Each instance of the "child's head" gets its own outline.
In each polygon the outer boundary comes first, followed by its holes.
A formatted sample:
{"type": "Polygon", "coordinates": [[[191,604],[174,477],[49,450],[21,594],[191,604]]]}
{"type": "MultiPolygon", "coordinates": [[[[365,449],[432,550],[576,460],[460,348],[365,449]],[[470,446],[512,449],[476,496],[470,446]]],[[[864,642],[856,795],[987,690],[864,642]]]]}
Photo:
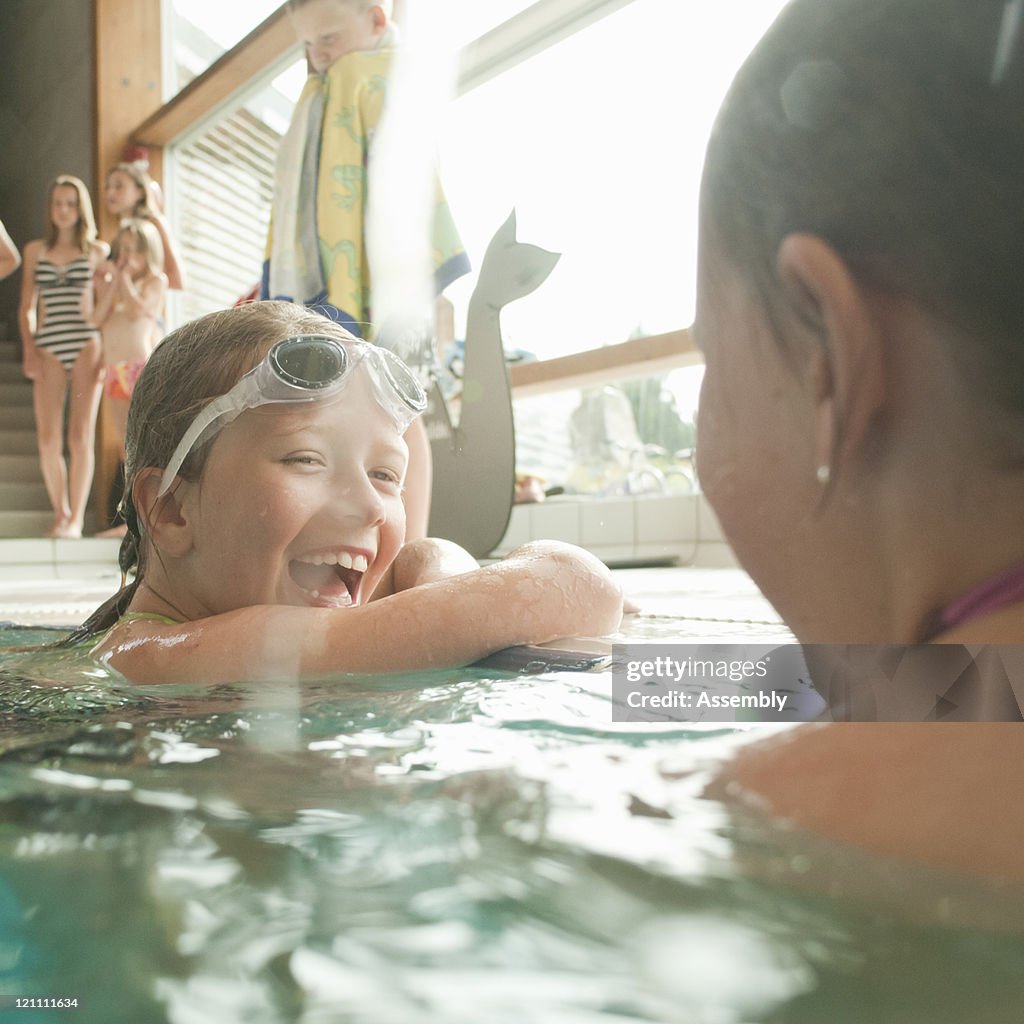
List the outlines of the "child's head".
{"type": "Polygon", "coordinates": [[[116,165],[108,172],[105,185],[105,199],[108,211],[119,218],[130,217],[150,217],[151,209],[149,202],[151,182],[150,176],[140,163],[124,162],[116,165]]]}
{"type": "Polygon", "coordinates": [[[696,333],[707,364],[699,410],[698,464],[703,487],[738,558],[801,639],[825,635],[852,609],[895,599],[878,580],[885,558],[864,544],[883,524],[893,532],[879,543],[891,556],[898,528],[929,529],[915,514],[927,486],[935,495],[964,469],[1010,475],[1024,463],[1024,307],[1019,298],[1024,254],[1024,131],[1024,28],[1017,5],[995,0],[792,0],[748,58],[729,90],[709,141],[701,192],[696,333]]]}
{"type": "Polygon", "coordinates": [[[289,0],[288,9],[297,37],[304,47],[310,64],[318,74],[322,74],[337,60],[351,51],[375,49],[389,26],[391,10],[390,0],[295,0],[289,0]]]}
{"type": "Polygon", "coordinates": [[[89,243],[97,236],[90,195],[85,185],[77,176],[60,175],[52,182],[48,192],[47,205],[47,246],[55,245],[61,230],[71,231],[74,245],[83,252],[88,252],[89,243]]]}
{"type": "Polygon", "coordinates": [[[165,577],[176,563],[176,584],[184,588],[188,615],[197,616],[263,603],[339,606],[365,601],[399,550],[405,534],[402,489],[408,453],[401,435],[409,419],[395,418],[395,376],[378,372],[385,363],[381,353],[323,317],[288,303],[264,302],[210,314],[175,331],[158,346],[136,386],[128,418],[126,445],[126,550],[140,540],[140,576],[155,557],[165,577]],[[304,400],[297,401],[274,390],[295,366],[327,381],[320,400],[313,385],[296,387],[304,400]],[[172,471],[169,490],[162,495],[161,481],[191,426],[208,424],[172,471]],[[304,354],[305,341],[284,348],[291,356],[280,356],[282,339],[312,336],[328,339],[304,354]],[[231,411],[209,422],[207,418],[226,403],[231,411]],[[242,377],[259,365],[262,369],[237,388],[242,377]],[[341,362],[331,366],[332,353],[342,350],[341,362]]]}
{"type": "Polygon", "coordinates": [[[132,218],[122,223],[111,249],[111,258],[115,263],[128,269],[133,277],[162,274],[164,266],[164,257],[163,244],[158,230],[151,221],[139,218],[132,218]]]}

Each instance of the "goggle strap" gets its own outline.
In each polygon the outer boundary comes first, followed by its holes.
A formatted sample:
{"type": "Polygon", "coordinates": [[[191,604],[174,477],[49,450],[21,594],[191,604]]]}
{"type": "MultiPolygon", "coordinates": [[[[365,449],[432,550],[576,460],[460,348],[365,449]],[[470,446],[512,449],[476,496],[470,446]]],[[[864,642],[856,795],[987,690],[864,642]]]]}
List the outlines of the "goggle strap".
{"type": "MultiPolygon", "coordinates": [[[[377,401],[397,423],[403,433],[427,405],[426,396],[419,382],[395,354],[357,339],[346,345],[334,338],[325,338],[344,350],[346,357],[335,380],[325,383],[323,390],[303,387],[280,376],[270,363],[270,355],[279,345],[303,339],[299,337],[286,339],[273,347],[263,361],[243,376],[233,388],[203,408],[180,440],[162,475],[158,497],[167,493],[189,453],[210,436],[214,427],[220,431],[245,410],[264,404],[319,401],[342,389],[359,365],[368,359],[366,365],[377,401]],[[285,385],[289,394],[270,397],[277,383],[285,385]]],[[[322,337],[310,335],[310,340],[322,337]]]]}
{"type": "Polygon", "coordinates": [[[205,406],[183,436],[163,473],[157,497],[162,497],[170,488],[181,466],[191,451],[198,445],[211,426],[220,421],[219,427],[224,427],[249,407],[245,402],[239,403],[237,393],[229,392],[205,406]]]}

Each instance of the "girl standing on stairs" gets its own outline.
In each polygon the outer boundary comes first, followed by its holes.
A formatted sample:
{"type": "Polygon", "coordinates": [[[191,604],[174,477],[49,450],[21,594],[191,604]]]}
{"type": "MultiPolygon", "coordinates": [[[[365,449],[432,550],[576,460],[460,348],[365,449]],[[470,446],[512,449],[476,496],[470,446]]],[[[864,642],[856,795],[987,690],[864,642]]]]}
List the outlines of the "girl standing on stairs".
{"type": "MultiPolygon", "coordinates": [[[[159,234],[164,257],[163,271],[166,275],[169,289],[180,290],[185,286],[176,244],[166,218],[161,209],[161,194],[157,185],[149,175],[143,163],[126,161],[113,166],[107,174],[104,194],[107,210],[122,222],[128,219],[141,219],[149,221],[159,234]]],[[[112,277],[115,268],[107,267],[112,277]]]]}
{"type": "Polygon", "coordinates": [[[151,220],[130,219],[123,222],[115,240],[111,256],[114,267],[111,281],[99,286],[91,322],[101,329],[104,361],[104,391],[109,404],[110,420],[118,440],[122,461],[129,402],[135,383],[158,340],[157,319],[163,306],[168,284],[164,269],[164,253],[160,234],[151,220]]]}
{"type": "Polygon", "coordinates": [[[55,514],[49,537],[80,537],[94,470],[94,437],[102,380],[102,355],[99,330],[88,322],[93,306],[92,279],[97,267],[107,258],[108,246],[97,239],[90,196],[82,180],[67,174],[57,177],[49,188],[46,237],[29,242],[25,248],[19,320],[23,351],[23,372],[34,383],[34,408],[42,475],[55,514]],[[64,404],[69,403],[66,438],[64,428],[64,404]]]}
{"type": "Polygon", "coordinates": [[[164,249],[152,220],[125,220],[115,241],[112,256],[115,268],[114,280],[97,291],[92,323],[103,332],[103,390],[111,404],[111,418],[124,456],[125,427],[128,421],[128,403],[136,381],[158,341],[157,323],[167,290],[167,276],[164,272],[164,249]]]}

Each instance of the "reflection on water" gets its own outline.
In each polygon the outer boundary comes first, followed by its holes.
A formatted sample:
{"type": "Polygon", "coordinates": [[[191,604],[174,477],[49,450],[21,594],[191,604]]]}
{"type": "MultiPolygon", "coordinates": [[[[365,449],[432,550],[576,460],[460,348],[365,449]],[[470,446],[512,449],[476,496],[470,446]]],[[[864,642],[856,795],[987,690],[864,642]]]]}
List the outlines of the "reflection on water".
{"type": "MultiPolygon", "coordinates": [[[[302,687],[133,688],[81,652],[4,655],[0,670],[0,992],[78,996],[78,1021],[267,1022],[601,1022],[946,1022],[1018,1020],[1023,993],[1024,942],[998,924],[1020,919],[1018,894],[916,871],[765,827],[699,795],[712,768],[745,733],[612,723],[607,675],[555,673],[525,679],[475,670],[378,679],[345,677],[302,687]]],[[[5,644],[33,643],[41,635],[8,631],[5,644]]],[[[65,1019],[37,1010],[33,1021],[65,1019]]]]}

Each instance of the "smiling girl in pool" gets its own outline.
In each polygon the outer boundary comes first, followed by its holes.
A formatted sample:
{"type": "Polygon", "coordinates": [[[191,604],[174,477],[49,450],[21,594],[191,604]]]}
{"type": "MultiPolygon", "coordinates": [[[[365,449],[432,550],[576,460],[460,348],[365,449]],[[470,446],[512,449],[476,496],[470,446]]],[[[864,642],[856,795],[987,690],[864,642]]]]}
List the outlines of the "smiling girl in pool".
{"type": "Polygon", "coordinates": [[[288,303],[264,302],[208,315],[173,332],[157,349],[135,387],[128,423],[125,509],[129,532],[122,548],[122,568],[136,570],[135,579],[85,623],[87,634],[106,630],[95,651],[135,682],[205,682],[447,667],[469,663],[505,646],[614,630],[621,616],[621,594],[604,565],[581,549],[554,543],[529,543],[484,569],[451,542],[429,539],[403,545],[405,522],[402,489],[409,456],[401,435],[426,402],[418,383],[393,355],[353,338],[328,320],[288,303]]]}

